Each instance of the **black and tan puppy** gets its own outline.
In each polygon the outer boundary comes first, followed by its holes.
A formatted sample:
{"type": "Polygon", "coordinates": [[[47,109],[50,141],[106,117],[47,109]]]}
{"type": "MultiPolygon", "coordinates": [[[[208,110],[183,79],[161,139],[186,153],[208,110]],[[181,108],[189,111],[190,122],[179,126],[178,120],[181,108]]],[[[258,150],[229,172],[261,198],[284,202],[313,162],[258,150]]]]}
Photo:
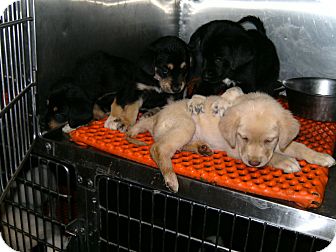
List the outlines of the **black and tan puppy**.
{"type": "Polygon", "coordinates": [[[47,108],[46,123],[50,130],[66,123],[68,123],[71,128],[75,128],[89,122],[93,119],[102,119],[110,109],[110,106],[114,99],[120,83],[124,79],[129,77],[122,77],[127,76],[133,64],[125,59],[109,55],[103,52],[96,52],[84,58],[79,60],[73,70],[70,76],[62,79],[53,84],[47,98],[47,108]],[[119,83],[115,83],[114,73],[120,73],[119,83]]]}
{"type": "Polygon", "coordinates": [[[126,81],[121,84],[111,108],[111,113],[105,123],[105,128],[116,129],[124,131],[130,126],[134,124],[140,109],[145,111],[166,105],[168,102],[180,99],[185,96],[186,84],[190,66],[190,57],[186,43],[177,37],[173,36],[166,36],[154,41],[146,50],[142,55],[136,66],[132,71],[128,73],[126,81]]]}
{"type": "Polygon", "coordinates": [[[212,95],[222,93],[228,88],[232,86],[240,86],[245,93],[256,91],[262,91],[267,93],[273,95],[274,91],[279,85],[278,79],[279,71],[279,61],[275,46],[267,36],[264,26],[261,20],[254,16],[247,16],[236,22],[225,20],[216,20],[205,24],[198,28],[192,35],[190,39],[189,46],[192,52],[194,64],[193,76],[201,75],[202,79],[195,88],[193,93],[204,95],[212,95]],[[256,29],[244,29],[243,23],[249,23],[255,26],[256,29]]]}
{"type": "Polygon", "coordinates": [[[146,111],[156,107],[161,107],[172,101],[183,97],[186,85],[186,78],[189,70],[190,60],[186,43],[174,36],[164,36],[155,41],[145,50],[137,63],[102,52],[96,52],[78,62],[70,77],[60,81],[52,87],[47,101],[48,107],[47,123],[50,128],[58,127],[60,123],[68,122],[70,127],[74,128],[87,123],[93,119],[102,119],[108,111],[112,113],[106,122],[105,127],[124,131],[127,127],[135,122],[140,109],[146,111]]]}

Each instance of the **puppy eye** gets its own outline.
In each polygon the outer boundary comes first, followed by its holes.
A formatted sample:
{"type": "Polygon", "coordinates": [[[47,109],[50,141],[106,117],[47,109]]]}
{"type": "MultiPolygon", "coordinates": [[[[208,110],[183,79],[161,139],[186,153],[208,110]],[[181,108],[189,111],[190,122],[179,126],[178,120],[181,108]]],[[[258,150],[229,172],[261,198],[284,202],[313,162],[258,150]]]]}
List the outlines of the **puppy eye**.
{"type": "Polygon", "coordinates": [[[243,141],[248,142],[249,138],[248,140],[248,137],[240,135],[239,134],[240,137],[243,141]]]}
{"type": "Polygon", "coordinates": [[[272,139],[265,139],[264,142],[265,144],[269,144],[269,143],[273,142],[274,138],[270,138],[272,139]]]}
{"type": "Polygon", "coordinates": [[[220,58],[215,58],[215,62],[217,63],[221,63],[222,61],[222,59],[220,58]]]}

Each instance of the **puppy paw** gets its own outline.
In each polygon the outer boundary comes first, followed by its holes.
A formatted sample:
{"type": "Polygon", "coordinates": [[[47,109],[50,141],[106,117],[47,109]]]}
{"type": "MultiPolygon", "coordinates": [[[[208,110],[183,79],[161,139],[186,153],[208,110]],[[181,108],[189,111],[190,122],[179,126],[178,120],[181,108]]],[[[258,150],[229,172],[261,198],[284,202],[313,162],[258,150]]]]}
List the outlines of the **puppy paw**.
{"type": "Polygon", "coordinates": [[[104,124],[104,127],[107,128],[114,130],[118,130],[122,132],[125,132],[127,128],[125,124],[122,122],[120,118],[114,117],[110,115],[107,119],[104,124]]]}
{"type": "Polygon", "coordinates": [[[284,158],[276,163],[272,164],[275,167],[281,169],[286,173],[300,172],[301,168],[298,161],[294,158],[288,157],[284,157],[284,158]]]}
{"type": "Polygon", "coordinates": [[[232,103],[235,100],[240,96],[244,95],[244,94],[241,88],[237,86],[235,87],[233,87],[226,90],[221,96],[221,97],[226,98],[228,102],[232,103]]]}
{"type": "Polygon", "coordinates": [[[213,151],[212,150],[209,146],[205,144],[202,144],[198,146],[197,150],[199,154],[205,156],[209,156],[213,155],[213,151]]]}
{"type": "Polygon", "coordinates": [[[147,118],[152,116],[159,112],[161,109],[160,107],[156,107],[152,109],[150,109],[144,113],[142,114],[141,118],[147,118]]]}
{"type": "Polygon", "coordinates": [[[226,78],[222,81],[224,85],[225,84],[227,87],[235,87],[237,83],[235,81],[228,78],[226,78]]]}
{"type": "Polygon", "coordinates": [[[206,97],[199,95],[194,95],[188,102],[187,104],[188,110],[191,114],[197,115],[201,113],[204,113],[204,110],[206,97]]]}
{"type": "Polygon", "coordinates": [[[230,104],[227,100],[223,98],[219,98],[218,100],[213,103],[211,107],[212,113],[215,116],[223,117],[226,111],[230,105],[230,104]]]}
{"type": "Polygon", "coordinates": [[[164,175],[164,177],[165,183],[166,185],[169,189],[170,190],[175,193],[178,192],[179,185],[178,182],[176,174],[174,172],[170,172],[164,175]]]}
{"type": "Polygon", "coordinates": [[[72,128],[68,125],[70,124],[66,124],[62,129],[62,132],[68,134],[76,129],[77,128],[72,128]]]}
{"type": "Polygon", "coordinates": [[[312,164],[315,164],[326,167],[330,167],[336,164],[336,162],[334,158],[328,154],[324,153],[316,152],[315,155],[311,155],[306,161],[312,164]]]}

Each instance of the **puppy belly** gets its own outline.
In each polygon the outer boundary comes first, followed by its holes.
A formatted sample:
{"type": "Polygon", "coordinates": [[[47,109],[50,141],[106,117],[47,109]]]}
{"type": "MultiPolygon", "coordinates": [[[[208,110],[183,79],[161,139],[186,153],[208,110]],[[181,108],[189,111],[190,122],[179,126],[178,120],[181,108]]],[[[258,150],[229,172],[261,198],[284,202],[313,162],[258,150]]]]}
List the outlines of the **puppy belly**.
{"type": "Polygon", "coordinates": [[[209,118],[200,116],[196,121],[195,119],[196,125],[196,130],[193,139],[193,141],[201,141],[207,143],[211,149],[216,150],[223,150],[227,149],[227,145],[218,128],[218,124],[219,120],[218,119],[211,116],[213,118],[209,118]]]}

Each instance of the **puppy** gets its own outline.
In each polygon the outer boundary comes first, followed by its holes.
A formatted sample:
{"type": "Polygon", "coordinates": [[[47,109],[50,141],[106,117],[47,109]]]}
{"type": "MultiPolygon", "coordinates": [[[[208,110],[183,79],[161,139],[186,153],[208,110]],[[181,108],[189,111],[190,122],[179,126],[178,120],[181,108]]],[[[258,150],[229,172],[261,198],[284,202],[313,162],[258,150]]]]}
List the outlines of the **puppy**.
{"type": "Polygon", "coordinates": [[[111,113],[104,127],[123,131],[136,120],[139,110],[147,111],[156,107],[161,107],[172,101],[183,97],[186,85],[186,78],[189,71],[190,59],[186,43],[174,36],[162,37],[150,44],[142,54],[137,63],[102,52],[96,52],[78,61],[70,77],[62,80],[53,86],[47,101],[48,110],[47,121],[49,128],[58,127],[60,123],[68,122],[70,127],[74,128],[87,123],[93,119],[101,119],[111,113]]]}
{"type": "Polygon", "coordinates": [[[102,119],[107,116],[110,105],[113,101],[115,96],[113,93],[102,96],[97,98],[86,94],[83,89],[69,80],[64,79],[53,86],[47,100],[47,113],[45,117],[47,127],[50,129],[55,129],[67,123],[72,129],[89,122],[93,119],[98,120],[102,119]]]}
{"type": "MultiPolygon", "coordinates": [[[[165,107],[154,116],[140,119],[127,133],[130,138],[142,132],[149,131],[156,142],[151,146],[150,151],[151,156],[161,171],[168,188],[174,192],[178,192],[178,183],[176,175],[173,170],[172,166],[171,159],[177,150],[191,151],[203,155],[212,155],[212,149],[219,149],[222,145],[223,139],[218,129],[218,124],[221,116],[223,116],[226,110],[238,96],[242,95],[241,89],[237,88],[231,88],[225,92],[222,96],[211,96],[207,98],[195,95],[192,99],[185,99],[171,104],[165,107]]],[[[131,138],[127,139],[134,144],[142,145],[142,143],[131,138]]]]}
{"type": "Polygon", "coordinates": [[[64,124],[68,123],[71,128],[75,128],[89,122],[93,119],[99,120],[107,116],[107,114],[118,90],[128,78],[129,71],[133,71],[133,63],[125,59],[107,54],[106,52],[95,52],[84,58],[79,60],[73,70],[71,76],[65,78],[58,81],[52,85],[50,92],[47,99],[47,107],[46,124],[52,129],[64,124]]]}
{"type": "Polygon", "coordinates": [[[181,99],[185,96],[186,84],[190,66],[190,57],[186,43],[177,37],[173,36],[166,36],[154,41],[147,49],[140,58],[134,71],[131,77],[126,80],[118,91],[115,99],[111,107],[111,112],[104,126],[111,129],[117,129],[124,132],[129,126],[134,124],[140,109],[146,111],[163,106],[172,101],[181,99]]]}
{"type": "Polygon", "coordinates": [[[279,59],[274,45],[270,39],[266,36],[266,32],[263,24],[261,20],[254,16],[247,16],[236,22],[225,20],[216,20],[205,24],[198,28],[192,35],[188,45],[192,53],[193,59],[193,76],[202,76],[201,80],[194,88],[193,93],[208,96],[222,93],[231,86],[237,86],[241,87],[244,93],[259,91],[265,92],[272,95],[275,93],[275,89],[281,86],[278,81],[279,71],[279,59]],[[243,27],[243,23],[250,23],[257,28],[248,30],[243,27]]]}
{"type": "Polygon", "coordinates": [[[284,109],[278,102],[267,94],[257,92],[244,95],[236,100],[236,104],[227,110],[225,115],[219,123],[219,129],[225,141],[229,146],[225,146],[225,151],[232,157],[241,159],[246,165],[256,167],[261,167],[269,165],[282,169],[285,173],[297,172],[301,170],[299,163],[296,159],[308,161],[307,162],[329,167],[335,164],[335,160],[330,155],[314,151],[304,145],[293,140],[298,134],[300,127],[299,123],[288,110],[284,109]]]}
{"type": "Polygon", "coordinates": [[[293,141],[299,130],[299,123],[294,118],[289,111],[284,109],[277,101],[267,94],[257,93],[243,94],[240,88],[236,87],[228,89],[222,96],[211,96],[207,98],[197,95],[189,100],[183,100],[169,105],[152,117],[142,119],[129,130],[128,135],[132,137],[141,132],[150,131],[155,141],[150,150],[151,156],[161,170],[167,186],[174,192],[178,191],[178,183],[177,178],[172,168],[171,158],[177,150],[191,151],[204,155],[211,155],[213,150],[225,151],[231,157],[241,159],[247,166],[260,167],[271,165],[288,173],[299,171],[301,167],[295,158],[306,160],[307,162],[329,167],[335,163],[334,159],[327,154],[317,152],[310,149],[304,145],[293,141]]]}

